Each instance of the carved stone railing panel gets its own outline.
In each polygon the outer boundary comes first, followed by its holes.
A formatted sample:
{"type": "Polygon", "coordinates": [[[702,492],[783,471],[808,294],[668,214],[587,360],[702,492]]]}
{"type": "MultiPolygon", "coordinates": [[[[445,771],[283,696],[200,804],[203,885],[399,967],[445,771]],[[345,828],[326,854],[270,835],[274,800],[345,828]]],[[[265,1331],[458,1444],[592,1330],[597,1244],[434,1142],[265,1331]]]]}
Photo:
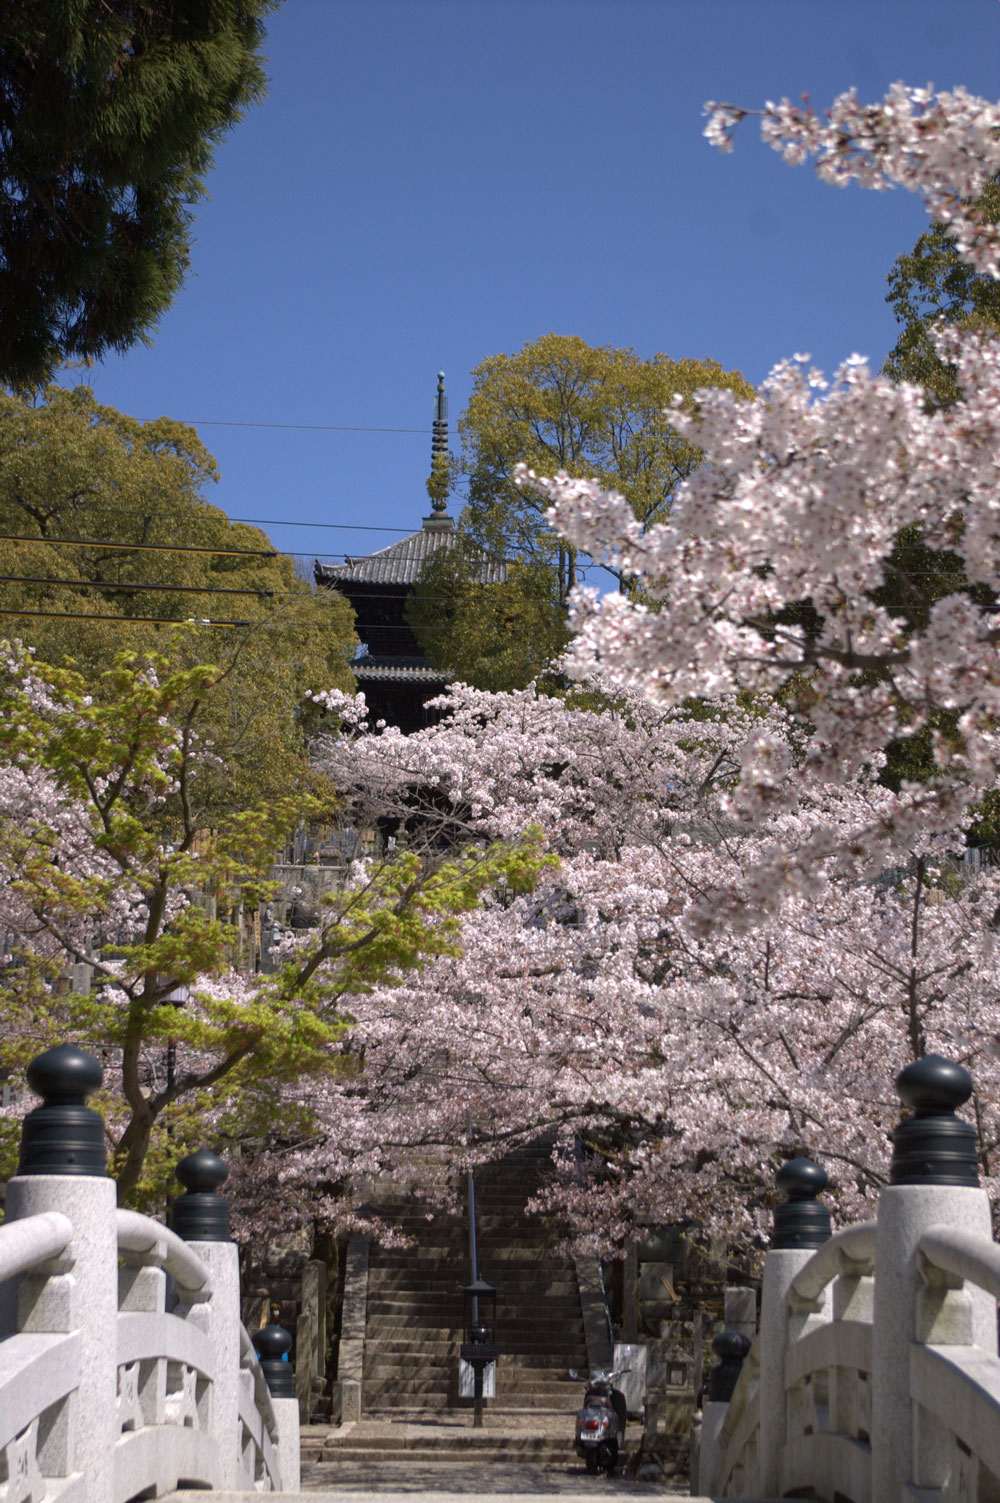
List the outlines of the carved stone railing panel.
{"type": "Polygon", "coordinates": [[[240,1323],[238,1253],[229,1236],[228,1210],[217,1189],[227,1176],[225,1163],[206,1149],[186,1157],[176,1169],[186,1193],[174,1202],[173,1231],[139,1213],[117,1209],[115,1184],[106,1174],[105,1125],[84,1101],[101,1083],[101,1063],[73,1045],[50,1050],[29,1066],[28,1080],[43,1102],[25,1119],[18,1172],[7,1184],[4,1225],[0,1228],[0,1503],[121,1503],[137,1497],[156,1498],[183,1486],[231,1490],[242,1483],[242,1457],[251,1489],[264,1490],[299,1489],[298,1412],[293,1400],[271,1400],[256,1354],[240,1323]]]}
{"type": "Polygon", "coordinates": [[[916,1427],[924,1453],[924,1466],[934,1469],[953,1491],[948,1496],[988,1500],[1000,1499],[1000,1359],[973,1348],[913,1344],[910,1353],[910,1378],[913,1403],[919,1412],[916,1427]]]}
{"type": "Polygon", "coordinates": [[[240,1327],[241,1360],[238,1405],[240,1433],[239,1460],[241,1486],[260,1491],[280,1491],[282,1486],[278,1447],[279,1430],[273,1403],[258,1359],[245,1327],[240,1327]]]}

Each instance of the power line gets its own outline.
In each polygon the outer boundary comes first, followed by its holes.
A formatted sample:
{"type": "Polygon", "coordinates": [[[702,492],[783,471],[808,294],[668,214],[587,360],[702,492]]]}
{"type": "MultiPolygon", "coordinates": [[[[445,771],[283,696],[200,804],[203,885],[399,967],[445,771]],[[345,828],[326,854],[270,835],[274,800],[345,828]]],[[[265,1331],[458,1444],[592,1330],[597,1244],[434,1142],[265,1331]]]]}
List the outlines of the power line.
{"type": "Polygon", "coordinates": [[[121,625],[143,623],[249,628],[252,624],[248,621],[183,618],[125,617],[110,614],[92,613],[56,612],[36,610],[11,610],[0,608],[0,616],[27,617],[43,617],[55,619],[71,619],[83,621],[101,620],[113,621],[121,625]]]}
{"type": "Polygon", "coordinates": [[[107,548],[119,551],[146,551],[185,552],[229,556],[272,558],[279,557],[277,550],[228,549],[203,546],[170,544],[116,543],[108,541],[25,536],[0,533],[0,540],[60,546],[107,548]]]}
{"type": "Polygon", "coordinates": [[[0,574],[0,583],[14,583],[55,585],[75,589],[106,589],[113,590],[179,592],[205,594],[223,593],[229,595],[251,595],[261,598],[271,598],[275,595],[273,590],[229,587],[193,586],[151,583],[128,583],[98,580],[70,580],[54,578],[17,576],[0,574]]]}
{"type": "MultiPolygon", "coordinates": [[[[173,419],[171,420],[191,427],[208,426],[220,426],[301,431],[321,431],[419,435],[430,436],[433,430],[421,428],[379,427],[363,425],[342,425],[260,422],[244,420],[173,419]]],[[[155,422],[160,420],[136,418],[137,422],[155,422]]]]}
{"type": "MultiPolygon", "coordinates": [[[[260,526],[286,526],[317,529],[384,532],[407,535],[414,530],[410,527],[393,527],[371,524],[343,524],[309,521],[290,521],[286,518],[278,519],[266,519],[228,516],[221,507],[214,508],[214,503],[204,502],[205,506],[222,511],[226,522],[260,526]]],[[[131,516],[145,520],[157,517],[174,517],[176,512],[167,509],[152,510],[145,508],[128,507],[94,500],[88,505],[96,510],[131,516]]]]}
{"type": "Polygon", "coordinates": [[[282,519],[262,519],[239,517],[230,517],[231,522],[262,526],[281,526],[335,530],[370,531],[390,533],[409,534],[413,529],[401,527],[390,527],[367,524],[338,524],[319,522],[301,522],[282,519]]]}

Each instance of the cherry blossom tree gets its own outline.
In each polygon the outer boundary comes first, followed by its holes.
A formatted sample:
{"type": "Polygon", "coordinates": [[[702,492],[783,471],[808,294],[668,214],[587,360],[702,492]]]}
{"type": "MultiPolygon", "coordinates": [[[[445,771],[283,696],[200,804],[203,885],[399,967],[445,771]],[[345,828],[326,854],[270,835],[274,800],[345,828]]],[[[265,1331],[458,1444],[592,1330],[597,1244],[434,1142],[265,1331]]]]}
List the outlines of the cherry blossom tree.
{"type": "Polygon", "coordinates": [[[873,863],[866,883],[845,874],[840,850],[877,822],[893,820],[903,800],[866,771],[852,779],[801,791],[794,812],[778,805],[763,826],[742,800],[741,771],[762,737],[783,748],[780,768],[799,754],[794,717],[772,701],[738,700],[671,711],[636,695],[610,696],[594,686],[565,702],[529,691],[492,695],[457,685],[441,700],[442,721],[415,735],[364,729],[361,703],[334,694],[323,701],[357,731],[322,743],[318,759],[360,818],[381,809],[401,842],[428,847],[443,839],[509,839],[534,826],[559,862],[529,893],[490,888],[463,918],[456,948],[394,986],[377,986],[348,1000],[351,1023],[338,1045],[351,1069],[294,1086],[303,1129],[241,1164],[240,1200],[251,1224],[306,1214],[349,1220],[359,1180],[384,1173],[419,1180],[426,1194],[446,1194],[453,1171],[545,1129],[567,1147],[544,1201],[611,1246],[636,1225],[688,1217],[753,1238],[781,1158],[811,1150],[832,1170],[841,1207],[854,1211],[885,1174],[887,1134],[897,1115],[894,1072],[930,1047],[962,1058],[974,1069],[984,1172],[995,1179],[1000,1085],[994,1053],[1000,1026],[994,929],[999,893],[996,875],[956,870],[963,835],[923,837],[894,872],[873,863]],[[769,919],[720,923],[714,907],[721,889],[733,895],[732,919],[762,909],[779,851],[791,873],[769,919]]]}
{"type": "MultiPolygon", "coordinates": [[[[760,815],[779,807],[791,810],[809,786],[849,785],[892,739],[914,735],[934,719],[936,777],[906,790],[889,817],[875,819],[848,844],[818,823],[803,850],[802,867],[832,851],[891,863],[926,832],[953,830],[998,779],[1000,525],[997,504],[1000,439],[1000,345],[988,338],[941,328],[939,349],[955,365],[962,398],[947,410],[929,411],[920,388],[875,377],[860,356],[850,356],[829,381],[801,355],[777,365],[753,403],[721,390],[702,390],[694,411],[674,410],[677,431],[706,455],[700,470],[677,486],[670,518],[653,529],[641,530],[623,499],[594,482],[521,473],[521,482],[550,500],[550,519],[567,540],[642,582],[644,603],[582,591],[576,596],[571,670],[581,677],[599,670],[609,682],[670,706],[742,691],[779,696],[803,732],[797,755],[765,733],[747,750],[736,797],[760,815]],[[920,592],[920,579],[899,580],[895,543],[906,528],[958,563],[955,587],[914,616],[902,603],[920,592]]],[[[763,136],[792,164],[815,157],[819,175],[830,182],[915,190],[954,236],[960,255],[983,274],[1000,274],[1000,231],[969,200],[1000,167],[1000,108],[959,91],[934,95],[896,85],[878,105],[863,107],[852,93],[839,97],[825,118],[786,100],[763,109],[763,136]]],[[[725,150],[745,112],[729,105],[710,105],[707,136],[725,150]]],[[[797,864],[784,852],[774,852],[774,886],[797,864]]],[[[729,923],[734,904],[724,898],[716,911],[729,923]]]]}

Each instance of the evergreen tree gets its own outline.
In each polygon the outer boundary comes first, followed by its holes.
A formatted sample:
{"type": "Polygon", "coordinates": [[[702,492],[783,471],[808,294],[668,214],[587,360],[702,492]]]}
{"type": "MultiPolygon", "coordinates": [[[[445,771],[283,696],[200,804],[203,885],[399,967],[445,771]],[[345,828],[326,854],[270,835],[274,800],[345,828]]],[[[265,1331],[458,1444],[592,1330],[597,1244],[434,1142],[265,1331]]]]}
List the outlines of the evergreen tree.
{"type": "Polygon", "coordinates": [[[24,387],[40,386],[65,357],[98,357],[146,338],[177,292],[189,262],[191,206],[203,196],[216,142],[264,92],[263,19],[278,0],[79,0],[9,0],[0,10],[0,381],[24,387]]]}

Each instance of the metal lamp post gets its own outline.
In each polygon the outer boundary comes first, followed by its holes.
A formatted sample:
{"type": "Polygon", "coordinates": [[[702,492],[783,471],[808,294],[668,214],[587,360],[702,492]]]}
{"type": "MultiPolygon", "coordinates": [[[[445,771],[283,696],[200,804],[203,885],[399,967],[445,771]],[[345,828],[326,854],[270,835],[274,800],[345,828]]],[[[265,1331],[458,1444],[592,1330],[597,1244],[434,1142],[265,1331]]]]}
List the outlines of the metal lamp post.
{"type": "MultiPolygon", "coordinates": [[[[186,985],[174,983],[168,993],[160,999],[159,1005],[168,1005],[177,1009],[184,1008],[188,999],[189,991],[186,985]]],[[[166,1061],[166,1083],[168,1092],[173,1089],[175,1082],[176,1060],[176,1046],[174,1038],[168,1038],[166,1061]]],[[[172,1132],[168,1121],[168,1135],[172,1132]]]]}
{"type": "Polygon", "coordinates": [[[496,1343],[496,1288],[479,1277],[471,1284],[463,1288],[463,1327],[467,1340],[461,1345],[460,1356],[472,1368],[474,1376],[474,1428],[482,1428],[484,1372],[487,1366],[497,1360],[500,1351],[496,1343]]]}

